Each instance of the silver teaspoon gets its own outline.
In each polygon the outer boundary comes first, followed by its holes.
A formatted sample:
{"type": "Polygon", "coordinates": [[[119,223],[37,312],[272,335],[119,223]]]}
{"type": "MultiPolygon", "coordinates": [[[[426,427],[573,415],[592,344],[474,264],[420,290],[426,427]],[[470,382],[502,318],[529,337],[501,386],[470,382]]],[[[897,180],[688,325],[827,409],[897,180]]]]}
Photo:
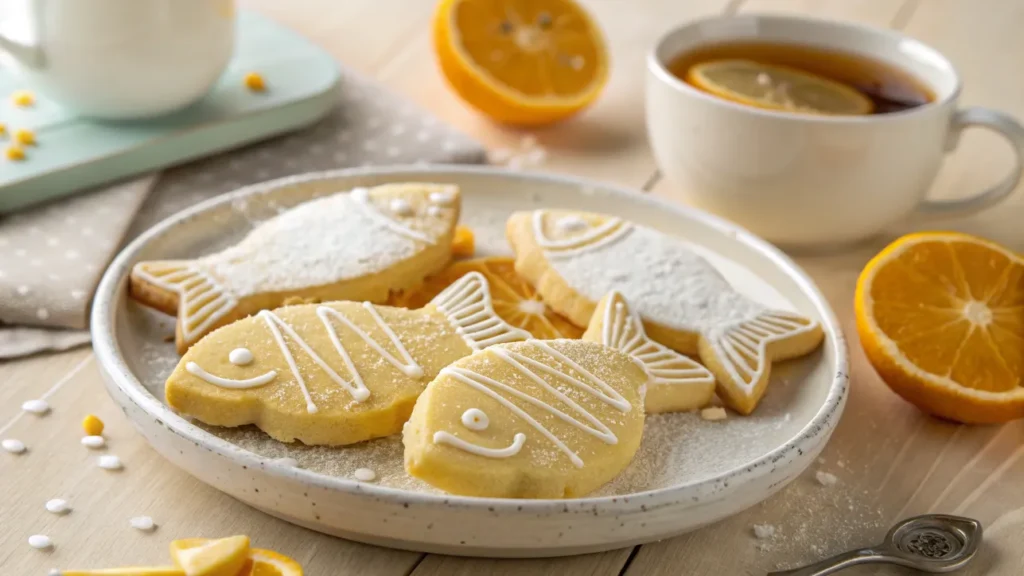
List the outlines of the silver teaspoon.
{"type": "Polygon", "coordinates": [[[973,559],[982,539],[982,526],[978,521],[963,517],[944,515],[924,515],[902,521],[892,527],[881,544],[867,548],[846,552],[805,567],[787,571],[771,572],[766,576],[826,576],[856,565],[872,563],[888,563],[916,569],[928,573],[949,573],[964,567],[973,559]]]}

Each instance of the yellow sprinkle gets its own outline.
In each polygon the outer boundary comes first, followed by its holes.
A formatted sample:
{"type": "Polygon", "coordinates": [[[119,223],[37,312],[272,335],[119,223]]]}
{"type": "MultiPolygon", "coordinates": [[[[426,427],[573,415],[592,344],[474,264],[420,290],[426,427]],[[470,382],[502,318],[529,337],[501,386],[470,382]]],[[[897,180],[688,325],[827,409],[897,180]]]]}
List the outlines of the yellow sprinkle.
{"type": "Polygon", "coordinates": [[[14,138],[17,143],[24,145],[36,145],[37,143],[34,132],[26,129],[19,129],[14,131],[14,138]]]}
{"type": "Polygon", "coordinates": [[[259,92],[264,91],[266,88],[265,82],[262,76],[258,73],[254,72],[249,72],[244,78],[244,83],[248,89],[259,92]]]}
{"type": "Polygon", "coordinates": [[[21,107],[29,107],[35,104],[35,98],[32,92],[24,90],[14,92],[11,98],[14,105],[21,107]]]}
{"type": "Polygon", "coordinates": [[[6,158],[13,161],[21,161],[25,159],[25,154],[24,149],[17,145],[10,145],[5,151],[6,158]]]}
{"type": "Polygon", "coordinates": [[[104,429],[104,422],[94,415],[90,414],[84,418],[82,423],[83,429],[88,436],[101,436],[104,429]]]}
{"type": "Polygon", "coordinates": [[[1,123],[0,124],[0,137],[5,136],[6,136],[7,132],[7,128],[5,124],[1,123]]]}

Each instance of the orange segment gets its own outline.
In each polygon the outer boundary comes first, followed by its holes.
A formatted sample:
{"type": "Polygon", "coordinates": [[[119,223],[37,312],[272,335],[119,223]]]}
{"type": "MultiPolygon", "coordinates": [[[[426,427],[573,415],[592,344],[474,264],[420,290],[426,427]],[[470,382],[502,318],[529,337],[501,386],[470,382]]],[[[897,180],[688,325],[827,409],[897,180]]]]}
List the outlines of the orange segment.
{"type": "Polygon", "coordinates": [[[563,119],[583,109],[598,97],[607,79],[608,60],[602,34],[583,8],[572,0],[441,0],[434,17],[434,47],[440,67],[453,89],[470,105],[499,122],[523,125],[541,125],[563,119]]]}
{"type": "Polygon", "coordinates": [[[904,236],[882,251],[861,271],[855,299],[858,332],[868,359],[891,389],[922,409],[938,416],[966,423],[996,423],[1024,416],[1024,258],[1008,249],[980,238],[958,233],[932,232],[904,236]]]}
{"type": "Polygon", "coordinates": [[[463,261],[454,263],[419,287],[403,294],[393,295],[390,305],[414,309],[422,307],[448,286],[469,272],[478,271],[486,277],[490,286],[494,310],[504,320],[514,326],[527,330],[536,337],[542,339],[572,338],[579,339],[583,331],[546,306],[531,285],[517,275],[515,271],[513,257],[490,257],[463,261]]]}
{"type": "Polygon", "coordinates": [[[850,86],[798,69],[746,60],[728,59],[705,62],[694,66],[687,72],[686,81],[703,90],[724,99],[747,105],[766,109],[829,115],[860,115],[872,113],[873,107],[871,100],[850,86]]]}

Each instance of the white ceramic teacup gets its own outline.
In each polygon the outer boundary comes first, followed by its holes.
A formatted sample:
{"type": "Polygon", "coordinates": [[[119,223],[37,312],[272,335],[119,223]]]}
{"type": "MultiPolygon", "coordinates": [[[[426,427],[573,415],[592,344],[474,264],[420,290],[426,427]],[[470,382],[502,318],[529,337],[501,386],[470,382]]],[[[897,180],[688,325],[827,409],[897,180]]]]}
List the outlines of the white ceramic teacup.
{"type": "Polygon", "coordinates": [[[3,0],[0,4],[0,55],[5,52],[24,77],[29,88],[35,89],[78,114],[95,117],[116,119],[150,117],[180,109],[202,98],[214,84],[229,62],[234,46],[234,0],[3,0]]]}
{"type": "Polygon", "coordinates": [[[716,18],[692,22],[665,34],[650,53],[647,64],[646,109],[648,134],[659,168],[690,203],[728,218],[771,241],[788,246],[840,245],[869,237],[911,214],[941,215],[966,214],[990,207],[1008,196],[1021,178],[1024,153],[1024,126],[1006,114],[983,108],[957,109],[961,80],[951,63],[935,49],[896,32],[842,23],[792,17],[754,15],[716,18]],[[733,41],[760,41],[803,44],[868,56],[906,70],[930,88],[936,97],[933,102],[897,113],[862,116],[820,116],[769,111],[733,103],[702,92],[672,75],[666,67],[674,58],[697,47],[733,41]],[[1016,151],[1016,163],[1010,174],[996,186],[963,200],[935,201],[926,197],[946,153],[955,149],[962,130],[972,126],[985,127],[1004,135],[1016,151]]]}

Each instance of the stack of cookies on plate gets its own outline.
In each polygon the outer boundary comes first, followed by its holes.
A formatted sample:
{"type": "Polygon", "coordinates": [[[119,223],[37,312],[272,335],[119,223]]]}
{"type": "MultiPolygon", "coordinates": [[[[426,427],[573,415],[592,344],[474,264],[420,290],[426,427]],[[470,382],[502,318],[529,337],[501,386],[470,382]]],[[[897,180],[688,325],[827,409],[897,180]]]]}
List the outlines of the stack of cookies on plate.
{"type": "Polygon", "coordinates": [[[714,268],[676,237],[608,215],[545,209],[511,214],[505,231],[515,258],[452,259],[472,254],[472,234],[458,226],[462,196],[456,187],[444,184],[402,183],[340,192],[299,205],[254,228],[237,246],[194,260],[140,262],[131,273],[131,293],[138,302],[177,316],[176,344],[183,357],[166,382],[166,402],[178,412],[212,426],[254,425],[278,441],[338,447],[403,433],[406,472],[442,490],[461,495],[530,498],[573,498],[594,491],[628,466],[641,441],[646,413],[691,411],[708,405],[716,395],[735,412],[750,415],[765,392],[772,362],[807,354],[821,344],[822,332],[817,322],[790,312],[769,309],[736,292],[714,268]]]}

